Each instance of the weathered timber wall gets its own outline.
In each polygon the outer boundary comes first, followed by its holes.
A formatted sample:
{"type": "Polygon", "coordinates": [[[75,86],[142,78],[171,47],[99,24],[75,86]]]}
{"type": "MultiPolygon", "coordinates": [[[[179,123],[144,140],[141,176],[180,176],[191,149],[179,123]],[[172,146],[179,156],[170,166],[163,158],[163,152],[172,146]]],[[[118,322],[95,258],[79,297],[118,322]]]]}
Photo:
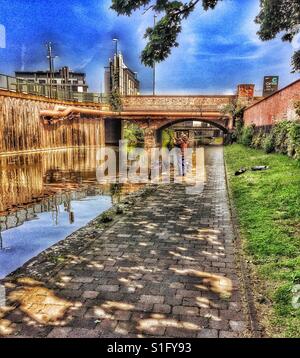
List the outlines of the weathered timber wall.
{"type": "MultiPolygon", "coordinates": [[[[40,110],[53,109],[58,105],[68,105],[68,104],[22,94],[14,94],[4,91],[0,91],[0,154],[12,152],[57,148],[75,146],[90,146],[103,144],[103,139],[104,125],[102,119],[86,118],[77,117],[65,120],[53,125],[44,125],[40,119],[40,110]]],[[[70,105],[77,105],[72,103],[70,105]]]]}

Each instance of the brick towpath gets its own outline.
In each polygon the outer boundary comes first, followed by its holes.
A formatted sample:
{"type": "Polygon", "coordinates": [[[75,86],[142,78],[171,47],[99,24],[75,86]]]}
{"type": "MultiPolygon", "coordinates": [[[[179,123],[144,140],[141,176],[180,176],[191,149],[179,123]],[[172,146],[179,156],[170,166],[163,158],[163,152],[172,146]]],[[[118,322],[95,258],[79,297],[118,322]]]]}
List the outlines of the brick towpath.
{"type": "Polygon", "coordinates": [[[63,268],[50,279],[35,280],[31,276],[6,283],[10,306],[0,310],[0,335],[5,336],[50,337],[233,337],[247,335],[247,319],[242,307],[242,298],[234,253],[233,231],[227,199],[222,147],[206,149],[206,165],[207,181],[202,194],[189,195],[183,185],[163,186],[137,205],[94,241],[82,252],[66,262],[63,268]]]}

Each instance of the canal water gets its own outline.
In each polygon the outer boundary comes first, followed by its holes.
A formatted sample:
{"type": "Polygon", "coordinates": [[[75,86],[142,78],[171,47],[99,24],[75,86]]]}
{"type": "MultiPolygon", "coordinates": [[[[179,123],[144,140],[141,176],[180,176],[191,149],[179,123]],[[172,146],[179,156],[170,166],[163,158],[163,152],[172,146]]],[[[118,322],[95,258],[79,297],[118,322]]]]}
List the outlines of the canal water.
{"type": "Polygon", "coordinates": [[[5,277],[12,272],[40,253],[68,236],[111,207],[129,193],[139,189],[140,185],[133,185],[99,184],[96,177],[97,159],[96,161],[97,147],[87,149],[73,149],[4,157],[0,158],[0,279],[5,277]]]}

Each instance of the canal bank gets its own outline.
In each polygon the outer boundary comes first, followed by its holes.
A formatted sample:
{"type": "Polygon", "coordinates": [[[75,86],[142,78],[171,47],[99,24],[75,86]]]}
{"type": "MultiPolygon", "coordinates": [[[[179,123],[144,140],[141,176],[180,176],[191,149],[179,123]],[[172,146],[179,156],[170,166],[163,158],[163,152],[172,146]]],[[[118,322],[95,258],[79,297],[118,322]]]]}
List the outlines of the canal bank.
{"type": "Polygon", "coordinates": [[[252,290],[256,307],[259,314],[259,320],[263,325],[267,335],[271,337],[286,337],[295,338],[300,336],[299,326],[299,290],[300,260],[299,227],[300,207],[299,203],[300,173],[299,163],[284,155],[275,153],[267,154],[261,150],[257,150],[236,144],[225,148],[225,154],[228,171],[229,185],[233,203],[237,213],[237,222],[244,261],[252,273],[253,283],[252,290]],[[255,172],[251,170],[251,166],[262,165],[269,167],[269,170],[255,172]],[[249,170],[239,176],[234,175],[235,171],[243,167],[249,170]]]}
{"type": "Polygon", "coordinates": [[[79,148],[54,151],[8,156],[0,159],[0,279],[11,273],[42,252],[76,231],[120,201],[126,195],[139,189],[142,185],[136,184],[122,184],[99,183],[97,176],[97,170],[99,163],[97,159],[98,148],[79,148]]]}
{"type": "MultiPolygon", "coordinates": [[[[250,336],[248,322],[235,257],[234,236],[227,196],[222,147],[213,147],[205,150],[206,180],[203,191],[191,194],[185,185],[173,184],[158,186],[154,190],[145,188],[144,196],[136,196],[136,200],[126,199],[128,207],[116,212],[114,221],[105,227],[98,227],[100,218],[96,219],[91,225],[75,234],[75,238],[64,240],[71,245],[64,256],[57,245],[5,280],[7,305],[1,312],[1,334],[13,336],[56,337],[236,337],[250,336]],[[62,257],[61,261],[48,268],[49,276],[43,274],[52,257],[62,257]]],[[[105,214],[104,221],[111,221],[105,214]]]]}

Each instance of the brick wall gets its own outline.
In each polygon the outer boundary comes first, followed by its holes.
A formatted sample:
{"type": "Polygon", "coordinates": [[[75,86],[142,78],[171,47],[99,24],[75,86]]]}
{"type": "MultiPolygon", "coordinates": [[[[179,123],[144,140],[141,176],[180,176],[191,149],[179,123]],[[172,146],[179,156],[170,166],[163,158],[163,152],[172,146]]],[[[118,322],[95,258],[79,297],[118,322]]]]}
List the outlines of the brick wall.
{"type": "Polygon", "coordinates": [[[300,79],[291,84],[272,95],[251,106],[245,111],[244,120],[246,125],[254,124],[257,126],[270,126],[275,124],[276,122],[284,120],[296,120],[297,118],[294,105],[296,101],[300,101],[300,79]]]}
{"type": "Polygon", "coordinates": [[[164,95],[160,96],[130,96],[122,98],[123,105],[123,109],[126,111],[130,110],[133,111],[140,111],[138,110],[147,111],[181,111],[197,111],[195,112],[204,111],[219,111],[222,106],[230,103],[235,96],[226,95],[222,96],[193,96],[183,95],[177,96],[164,95]]]}

